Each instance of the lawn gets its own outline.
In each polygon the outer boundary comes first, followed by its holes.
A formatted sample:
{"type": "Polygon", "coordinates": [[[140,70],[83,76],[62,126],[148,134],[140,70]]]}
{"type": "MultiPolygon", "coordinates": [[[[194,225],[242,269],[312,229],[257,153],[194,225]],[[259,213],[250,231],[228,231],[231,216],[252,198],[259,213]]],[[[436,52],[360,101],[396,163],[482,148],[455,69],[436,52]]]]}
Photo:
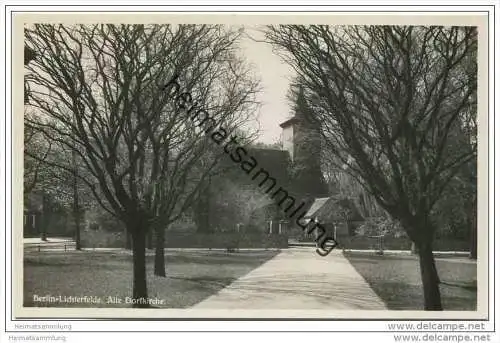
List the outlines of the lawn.
{"type": "MultiPolygon", "coordinates": [[[[417,258],[413,256],[378,256],[374,254],[369,255],[365,253],[353,252],[344,252],[345,256],[358,272],[386,304],[389,309],[396,310],[423,310],[423,294],[421,282],[419,264],[417,258]]],[[[477,291],[473,282],[477,278],[476,263],[465,258],[436,258],[436,263],[441,283],[440,288],[444,310],[466,310],[475,311],[477,307],[477,291]]]]}
{"type": "MultiPolygon", "coordinates": [[[[103,252],[89,251],[53,252],[41,252],[25,253],[24,264],[24,306],[81,307],[131,307],[131,304],[105,304],[106,297],[115,296],[123,299],[132,295],[132,257],[129,251],[103,252]],[[42,296],[97,296],[104,300],[102,305],[81,303],[77,304],[67,303],[33,303],[34,295],[42,296]]],[[[218,291],[276,255],[279,251],[250,251],[231,253],[220,251],[166,251],[166,278],[154,276],[153,271],[154,254],[149,253],[147,259],[148,289],[150,298],[165,299],[165,304],[156,307],[171,308],[184,308],[192,306],[218,291]]]]}

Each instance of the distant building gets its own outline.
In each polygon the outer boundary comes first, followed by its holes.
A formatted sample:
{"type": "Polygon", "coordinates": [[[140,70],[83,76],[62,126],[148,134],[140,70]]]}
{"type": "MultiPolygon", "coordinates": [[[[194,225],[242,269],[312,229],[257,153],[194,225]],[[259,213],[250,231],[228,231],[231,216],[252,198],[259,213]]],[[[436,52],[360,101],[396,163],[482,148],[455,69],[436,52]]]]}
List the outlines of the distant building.
{"type": "MultiPolygon", "coordinates": [[[[335,196],[330,196],[332,197],[317,198],[313,203],[304,217],[304,221],[313,220],[320,223],[331,237],[342,240],[342,237],[352,236],[354,234],[354,230],[364,219],[359,212],[354,202],[346,198],[335,196]]],[[[314,238],[311,234],[310,238],[314,238]]]]}
{"type": "Polygon", "coordinates": [[[297,133],[297,125],[300,121],[295,117],[293,117],[280,124],[280,126],[283,130],[282,131],[282,140],[283,150],[288,152],[290,156],[291,161],[293,161],[296,146],[295,142],[295,138],[297,133]]]}
{"type": "Polygon", "coordinates": [[[194,211],[198,233],[212,233],[222,228],[226,231],[250,232],[266,232],[270,234],[282,234],[303,235],[302,229],[294,223],[296,219],[290,220],[280,204],[283,197],[275,197],[269,202],[263,202],[252,209],[250,224],[241,225],[241,218],[224,211],[231,205],[219,206],[218,212],[215,198],[221,194],[217,186],[223,187],[227,182],[242,190],[252,189],[263,195],[273,184],[272,178],[276,184],[275,190],[280,186],[294,199],[296,204],[304,202],[303,210],[307,211],[311,218],[317,218],[329,228],[333,234],[344,234],[353,222],[363,219],[352,201],[331,197],[321,167],[321,150],[320,125],[309,120],[308,111],[303,92],[299,90],[294,115],[279,125],[283,129],[281,149],[262,145],[246,147],[247,155],[254,158],[258,166],[250,175],[241,170],[227,154],[220,162],[221,166],[227,168],[223,175],[215,182],[208,181],[207,188],[202,194],[194,211]],[[267,172],[254,178],[256,171],[261,169],[267,172]],[[345,217],[340,216],[342,211],[350,213],[345,217]]]}
{"type": "Polygon", "coordinates": [[[305,199],[309,202],[318,197],[326,197],[329,195],[328,188],[321,170],[321,146],[320,127],[319,123],[311,121],[310,109],[306,104],[304,92],[300,89],[297,95],[295,113],[293,117],[280,124],[280,126],[283,130],[282,137],[282,149],[290,154],[291,168],[291,178],[293,181],[293,192],[300,198],[305,199]]]}
{"type": "MultiPolygon", "coordinates": [[[[253,190],[257,194],[263,196],[275,180],[276,184],[273,190],[266,194],[271,195],[279,186],[289,190],[291,184],[289,172],[290,168],[290,158],[288,152],[279,149],[256,147],[247,147],[248,156],[252,156],[259,164],[249,176],[239,166],[226,155],[220,162],[222,168],[227,167],[222,179],[219,178],[218,182],[230,182],[243,191],[253,190]],[[266,171],[259,173],[261,169],[266,171]],[[259,175],[254,179],[254,175],[259,175]]],[[[241,220],[240,218],[221,217],[225,214],[218,210],[214,201],[220,193],[216,183],[211,183],[210,187],[203,193],[196,208],[198,220],[197,225],[205,228],[197,232],[210,233],[222,229],[232,231],[241,220]],[[233,224],[228,224],[228,220],[233,224]]],[[[239,226],[240,232],[285,233],[284,224],[280,222],[287,216],[279,205],[279,197],[273,199],[269,196],[268,201],[263,201],[249,213],[250,223],[239,226]]]]}
{"type": "MultiPolygon", "coordinates": [[[[292,172],[291,179],[292,187],[297,198],[305,202],[307,211],[304,221],[315,220],[319,222],[332,237],[352,235],[355,227],[364,219],[357,207],[354,199],[348,199],[339,195],[332,196],[329,192],[321,167],[321,124],[313,120],[314,114],[312,109],[308,106],[303,89],[299,88],[296,94],[295,115],[279,125],[282,129],[282,149],[290,154],[292,172]]],[[[296,236],[304,236],[303,229],[297,226],[294,230],[296,236]]],[[[314,240],[313,234],[305,237],[314,240]]]]}

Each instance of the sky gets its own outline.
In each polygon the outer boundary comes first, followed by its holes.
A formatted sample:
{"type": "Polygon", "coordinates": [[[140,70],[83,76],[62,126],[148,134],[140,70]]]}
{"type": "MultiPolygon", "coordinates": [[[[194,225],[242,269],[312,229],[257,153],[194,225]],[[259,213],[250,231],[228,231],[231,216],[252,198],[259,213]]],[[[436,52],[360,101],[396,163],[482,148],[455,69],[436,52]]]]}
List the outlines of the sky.
{"type": "Polygon", "coordinates": [[[261,78],[262,91],[259,95],[258,99],[262,104],[258,120],[260,124],[260,135],[257,141],[271,144],[276,142],[280,139],[281,131],[279,124],[292,116],[291,110],[286,97],[289,87],[290,81],[294,74],[292,68],[286,64],[272,51],[272,47],[268,44],[263,42],[256,42],[247,36],[257,40],[263,40],[264,36],[259,30],[257,26],[246,26],[244,37],[240,44],[242,51],[248,62],[254,65],[257,76],[261,78]]]}

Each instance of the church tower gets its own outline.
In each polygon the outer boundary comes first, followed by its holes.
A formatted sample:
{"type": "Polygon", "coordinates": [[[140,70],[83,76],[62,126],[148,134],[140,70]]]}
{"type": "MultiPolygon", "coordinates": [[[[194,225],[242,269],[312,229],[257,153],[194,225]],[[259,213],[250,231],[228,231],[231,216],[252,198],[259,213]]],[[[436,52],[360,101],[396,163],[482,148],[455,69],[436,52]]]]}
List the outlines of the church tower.
{"type": "Polygon", "coordinates": [[[311,110],[306,101],[303,89],[301,87],[296,94],[294,113],[293,117],[279,125],[283,130],[282,143],[283,149],[289,152],[292,163],[292,170],[291,174],[294,193],[302,198],[311,199],[328,196],[328,189],[321,170],[321,151],[320,124],[311,120],[312,114],[311,110]]]}

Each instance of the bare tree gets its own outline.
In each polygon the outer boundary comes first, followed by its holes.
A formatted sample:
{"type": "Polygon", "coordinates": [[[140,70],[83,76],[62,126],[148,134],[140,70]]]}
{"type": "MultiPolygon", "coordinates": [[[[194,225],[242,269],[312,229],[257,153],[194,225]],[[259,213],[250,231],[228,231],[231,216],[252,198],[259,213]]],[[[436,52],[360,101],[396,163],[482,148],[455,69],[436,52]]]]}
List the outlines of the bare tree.
{"type": "Polygon", "coordinates": [[[267,29],[267,38],[284,52],[283,57],[293,66],[308,94],[308,100],[313,108],[311,119],[320,122],[326,149],[334,153],[338,160],[338,165],[348,172],[375,197],[380,206],[402,223],[408,236],[418,247],[426,310],[442,310],[438,276],[432,250],[433,238],[436,228],[432,220],[431,211],[450,181],[462,166],[476,157],[476,148],[464,150],[454,145],[454,132],[466,122],[475,122],[476,110],[477,67],[476,60],[477,39],[476,27],[353,26],[348,27],[318,26],[274,26],[267,29]]]}
{"type": "MultiPolygon", "coordinates": [[[[88,172],[77,177],[89,187],[101,206],[124,223],[133,240],[133,295],[138,307],[146,307],[147,295],[145,249],[147,233],[152,230],[156,233],[159,253],[155,265],[163,267],[163,272],[157,270],[158,274],[164,274],[164,231],[167,226],[181,216],[200,192],[200,186],[210,173],[217,161],[207,153],[215,149],[210,144],[210,137],[188,117],[175,96],[164,87],[177,74],[183,92],[188,92],[199,108],[207,111],[230,131],[248,118],[255,108],[254,95],[258,87],[244,63],[237,57],[236,50],[239,33],[219,25],[82,25],[74,26],[52,25],[35,25],[26,30],[26,44],[40,56],[29,66],[30,103],[41,113],[37,119],[25,118],[26,125],[35,129],[75,153],[88,172]]],[[[70,158],[68,161],[50,160],[47,164],[69,172],[74,170],[70,158]]]]}

